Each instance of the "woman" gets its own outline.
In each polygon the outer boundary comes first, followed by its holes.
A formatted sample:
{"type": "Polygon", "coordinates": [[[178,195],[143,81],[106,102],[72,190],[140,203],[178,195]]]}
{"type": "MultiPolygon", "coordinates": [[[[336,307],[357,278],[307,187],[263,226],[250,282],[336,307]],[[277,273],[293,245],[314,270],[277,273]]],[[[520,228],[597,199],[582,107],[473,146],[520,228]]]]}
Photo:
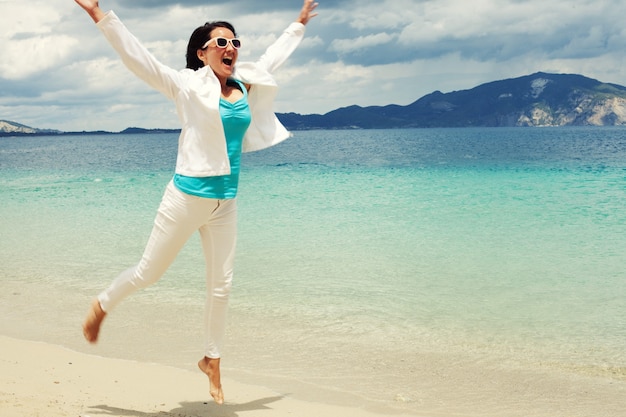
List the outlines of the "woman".
{"type": "Polygon", "coordinates": [[[280,66],[300,43],[309,20],[317,15],[314,11],[318,4],[311,0],[305,0],[298,17],[256,63],[237,63],[238,50],[241,45],[232,26],[226,22],[213,22],[197,28],[190,38],[187,50],[187,68],[179,72],[158,62],[125,27],[113,12],[102,12],[97,0],[75,0],[91,17],[120,56],[125,65],[141,79],[174,101],[182,124],[174,177],[167,186],[155,220],[153,229],[139,264],[123,272],[93,302],[83,324],[84,337],[91,343],[96,343],[103,319],[120,301],[136,290],[151,285],[163,275],[189,237],[196,231],[200,233],[207,269],[207,285],[204,356],[198,363],[199,369],[209,377],[211,395],[219,405],[224,401],[220,375],[220,349],[225,327],[227,305],[232,280],[236,233],[236,196],[241,152],[263,149],[286,139],[290,135],[272,112],[277,86],[271,74],[280,66]]]}

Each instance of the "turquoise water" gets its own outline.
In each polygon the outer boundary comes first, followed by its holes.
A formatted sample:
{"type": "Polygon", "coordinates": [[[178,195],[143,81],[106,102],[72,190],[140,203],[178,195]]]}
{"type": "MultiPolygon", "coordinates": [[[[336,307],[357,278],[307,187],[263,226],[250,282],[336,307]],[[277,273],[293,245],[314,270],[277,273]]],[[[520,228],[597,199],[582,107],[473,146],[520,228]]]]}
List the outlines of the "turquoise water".
{"type": "MultiPolygon", "coordinates": [[[[594,374],[626,376],[626,251],[626,130],[618,128],[484,129],[449,129],[297,132],[294,138],[270,150],[244,155],[239,202],[240,223],[235,285],[232,297],[231,352],[237,359],[232,368],[248,369],[259,358],[250,357],[252,351],[264,358],[258,370],[304,378],[306,359],[321,352],[338,366],[349,356],[396,355],[409,359],[423,352],[459,353],[545,364],[567,369],[592,369],[594,374]],[[253,351],[257,342],[271,348],[272,353],[253,351]]],[[[0,276],[5,283],[45,285],[52,290],[94,295],[121,270],[138,260],[164,187],[173,172],[176,135],[77,136],[0,139],[0,276]]],[[[138,298],[146,303],[201,307],[203,300],[203,266],[196,240],[192,240],[163,280],[138,298]]]]}

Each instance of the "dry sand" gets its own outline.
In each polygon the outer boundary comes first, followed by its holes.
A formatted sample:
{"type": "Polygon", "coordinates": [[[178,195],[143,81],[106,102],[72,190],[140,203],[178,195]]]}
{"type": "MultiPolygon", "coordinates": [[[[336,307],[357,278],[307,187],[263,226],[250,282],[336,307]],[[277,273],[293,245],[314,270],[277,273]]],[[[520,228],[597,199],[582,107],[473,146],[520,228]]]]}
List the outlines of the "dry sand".
{"type": "Polygon", "coordinates": [[[200,373],[159,365],[99,357],[77,352],[54,345],[14,339],[0,335],[0,345],[2,353],[0,360],[0,414],[4,417],[16,417],[39,416],[43,417],[80,416],[160,417],[173,416],[240,417],[283,416],[316,417],[325,416],[370,417],[377,416],[365,410],[300,401],[257,386],[246,385],[229,380],[223,381],[228,402],[220,406],[209,400],[207,378],[200,373]]]}

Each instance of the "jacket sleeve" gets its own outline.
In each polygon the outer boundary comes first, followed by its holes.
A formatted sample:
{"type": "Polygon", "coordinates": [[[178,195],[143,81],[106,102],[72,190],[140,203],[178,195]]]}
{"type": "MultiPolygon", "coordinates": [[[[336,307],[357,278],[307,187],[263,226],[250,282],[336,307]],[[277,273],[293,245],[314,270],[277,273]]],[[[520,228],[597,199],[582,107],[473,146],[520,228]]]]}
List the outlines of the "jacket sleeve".
{"type": "Polygon", "coordinates": [[[293,22],[288,26],[277,40],[273,44],[269,46],[265,52],[257,62],[257,65],[269,73],[272,73],[281,66],[300,44],[304,36],[306,26],[298,22],[293,22]]]}
{"type": "Polygon", "coordinates": [[[182,74],[178,71],[164,65],[157,60],[136,38],[125,26],[113,11],[109,11],[103,19],[97,23],[98,27],[121,58],[126,67],[137,76],[149,85],[169,98],[174,100],[182,80],[182,74]]]}
{"type": "Polygon", "coordinates": [[[252,85],[248,96],[252,117],[252,122],[245,135],[243,145],[243,152],[252,152],[270,147],[292,136],[274,114],[274,104],[278,89],[277,83],[271,74],[282,65],[300,43],[304,35],[305,27],[302,23],[293,22],[265,52],[259,60],[253,63],[249,62],[237,63],[236,78],[252,85]]]}

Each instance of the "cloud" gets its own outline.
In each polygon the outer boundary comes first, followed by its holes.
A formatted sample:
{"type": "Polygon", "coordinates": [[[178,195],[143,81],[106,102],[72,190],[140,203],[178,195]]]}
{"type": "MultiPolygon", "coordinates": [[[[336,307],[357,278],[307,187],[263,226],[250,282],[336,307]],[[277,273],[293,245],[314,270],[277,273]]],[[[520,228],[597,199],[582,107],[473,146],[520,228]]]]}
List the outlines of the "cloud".
{"type": "Polygon", "coordinates": [[[35,10],[31,10],[26,3],[19,3],[8,13],[0,13],[0,26],[4,28],[0,37],[0,50],[2,54],[0,61],[0,77],[9,80],[25,79],[44,72],[65,62],[78,42],[76,39],[66,34],[55,33],[54,29],[61,19],[61,15],[52,7],[43,4],[35,10]]]}
{"type": "Polygon", "coordinates": [[[331,48],[342,53],[342,58],[351,62],[361,62],[360,48],[348,49],[349,44],[358,45],[384,27],[387,38],[397,42],[388,42],[388,49],[402,49],[402,53],[394,51],[385,55],[379,52],[376,60],[369,60],[372,65],[395,62],[399,60],[408,61],[425,57],[440,57],[457,51],[470,58],[505,60],[530,52],[565,58],[571,56],[599,56],[610,50],[614,51],[623,47],[624,39],[622,25],[615,16],[626,10],[624,3],[619,1],[560,1],[546,2],[542,0],[511,1],[478,0],[470,2],[455,0],[445,0],[418,2],[402,0],[393,2],[388,0],[361,8],[357,13],[343,15],[343,23],[354,29],[351,38],[343,38],[332,43],[331,48]],[[365,37],[362,32],[370,32],[365,37]]]}
{"type": "MultiPolygon", "coordinates": [[[[215,1],[211,1],[210,4],[227,8],[231,10],[247,13],[254,12],[263,12],[281,10],[287,10],[291,11],[296,10],[302,5],[302,1],[286,0],[274,0],[270,1],[248,0],[219,0],[215,1]]],[[[151,8],[159,9],[176,6],[188,8],[191,7],[205,6],[208,2],[205,0],[187,0],[183,1],[169,0],[118,0],[111,3],[115,6],[119,6],[124,8],[141,9],[147,9],[151,8]]],[[[351,1],[339,0],[322,0],[322,4],[326,7],[332,8],[351,3],[351,1]]]]}
{"type": "Polygon", "coordinates": [[[351,53],[362,52],[371,48],[389,44],[395,39],[396,36],[385,33],[378,33],[351,39],[340,39],[332,41],[330,46],[330,50],[336,52],[340,55],[351,53]]]}
{"type": "MultiPolygon", "coordinates": [[[[308,25],[305,40],[277,75],[280,85],[276,108],[278,112],[322,113],[353,104],[362,105],[408,104],[436,89],[445,92],[471,88],[481,83],[524,75],[538,71],[578,73],[607,82],[626,84],[626,29],[621,19],[626,13],[626,3],[621,0],[322,0],[318,9],[319,16],[308,25]]],[[[128,126],[179,127],[173,104],[129,73],[85,13],[70,0],[0,0],[0,117],[33,126],[67,130],[94,129],[121,130],[128,126]]],[[[223,19],[233,22],[244,42],[240,55],[241,60],[255,60],[297,15],[302,4],[302,0],[280,0],[264,2],[256,0],[181,1],[163,0],[101,0],[102,8],[115,10],[128,27],[159,60],[175,69],[184,67],[186,46],[190,33],[205,21],[223,19]]]]}

